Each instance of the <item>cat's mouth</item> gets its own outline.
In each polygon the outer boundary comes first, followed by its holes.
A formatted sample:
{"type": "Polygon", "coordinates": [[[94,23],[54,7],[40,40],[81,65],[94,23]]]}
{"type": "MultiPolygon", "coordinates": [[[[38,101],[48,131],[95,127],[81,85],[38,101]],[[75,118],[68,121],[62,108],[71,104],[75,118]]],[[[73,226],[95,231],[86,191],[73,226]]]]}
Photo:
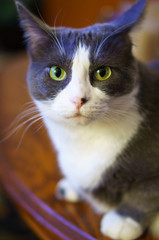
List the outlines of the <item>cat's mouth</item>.
{"type": "Polygon", "coordinates": [[[75,114],[70,116],[65,116],[65,118],[68,122],[69,121],[73,123],[80,124],[88,124],[86,123],[90,122],[91,119],[88,117],[84,115],[79,112],[75,114]]]}
{"type": "Polygon", "coordinates": [[[80,112],[77,113],[71,116],[66,116],[66,119],[74,119],[84,117],[80,112]]]}

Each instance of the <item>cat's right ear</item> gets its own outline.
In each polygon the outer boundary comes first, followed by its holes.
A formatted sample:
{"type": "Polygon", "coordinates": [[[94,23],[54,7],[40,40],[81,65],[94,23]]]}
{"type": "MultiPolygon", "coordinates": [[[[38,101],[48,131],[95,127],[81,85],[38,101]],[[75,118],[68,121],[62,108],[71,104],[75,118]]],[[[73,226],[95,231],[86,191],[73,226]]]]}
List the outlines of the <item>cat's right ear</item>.
{"type": "Polygon", "coordinates": [[[27,42],[28,50],[30,54],[34,55],[34,52],[35,54],[38,48],[39,50],[39,45],[42,45],[42,43],[47,42],[49,37],[50,32],[49,27],[45,24],[38,18],[35,16],[18,1],[15,1],[20,20],[20,24],[22,28],[24,31],[24,36],[27,42]]]}
{"type": "Polygon", "coordinates": [[[116,30],[113,32],[116,34],[124,32],[130,32],[133,27],[139,24],[140,21],[142,21],[144,15],[147,2],[147,0],[138,0],[134,5],[118,18],[115,20],[111,22],[111,24],[116,30]]]}

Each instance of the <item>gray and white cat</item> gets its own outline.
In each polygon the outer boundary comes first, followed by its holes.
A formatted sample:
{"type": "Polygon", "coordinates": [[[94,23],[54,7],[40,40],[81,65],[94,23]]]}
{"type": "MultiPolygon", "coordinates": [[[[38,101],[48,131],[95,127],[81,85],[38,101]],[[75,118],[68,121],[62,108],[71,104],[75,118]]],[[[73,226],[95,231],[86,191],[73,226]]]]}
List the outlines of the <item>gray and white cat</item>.
{"type": "Polygon", "coordinates": [[[103,234],[113,239],[130,240],[138,237],[149,228],[154,235],[159,237],[159,73],[148,66],[136,60],[132,54],[132,45],[129,35],[133,28],[141,21],[147,0],[140,0],[119,18],[109,23],[97,24],[81,29],[76,29],[61,27],[51,28],[32,14],[17,1],[17,8],[19,13],[21,24],[25,32],[30,60],[30,65],[27,77],[29,89],[35,103],[44,119],[49,134],[58,154],[59,165],[64,177],[58,184],[58,195],[69,201],[78,201],[80,196],[91,204],[99,212],[104,214],[101,223],[101,230],[103,234]]]}

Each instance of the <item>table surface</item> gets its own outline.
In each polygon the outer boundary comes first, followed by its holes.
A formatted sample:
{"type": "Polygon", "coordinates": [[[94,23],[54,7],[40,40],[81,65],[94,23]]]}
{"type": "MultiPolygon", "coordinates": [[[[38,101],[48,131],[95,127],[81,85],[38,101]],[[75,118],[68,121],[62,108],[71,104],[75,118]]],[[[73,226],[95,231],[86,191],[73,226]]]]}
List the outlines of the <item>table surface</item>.
{"type": "MultiPolygon", "coordinates": [[[[30,121],[25,123],[16,133],[10,136],[11,132],[17,125],[17,115],[31,107],[31,99],[28,93],[26,82],[26,75],[28,64],[28,57],[24,52],[8,60],[0,71],[0,80],[1,84],[0,93],[0,109],[1,113],[0,122],[0,139],[5,139],[0,143],[0,180],[5,191],[15,204],[19,212],[28,224],[36,233],[41,239],[48,239],[81,240],[92,239],[104,240],[108,239],[99,232],[101,216],[96,214],[86,203],[70,203],[57,200],[55,196],[55,188],[57,182],[61,177],[56,160],[56,154],[53,149],[42,122],[39,121],[32,125],[30,121]],[[8,126],[12,123],[11,127],[8,126]]],[[[148,240],[153,239],[146,235],[139,239],[148,240]]],[[[28,115],[25,119],[21,119],[20,123],[27,121],[28,115]]],[[[19,119],[22,118],[20,114],[19,119]]]]}

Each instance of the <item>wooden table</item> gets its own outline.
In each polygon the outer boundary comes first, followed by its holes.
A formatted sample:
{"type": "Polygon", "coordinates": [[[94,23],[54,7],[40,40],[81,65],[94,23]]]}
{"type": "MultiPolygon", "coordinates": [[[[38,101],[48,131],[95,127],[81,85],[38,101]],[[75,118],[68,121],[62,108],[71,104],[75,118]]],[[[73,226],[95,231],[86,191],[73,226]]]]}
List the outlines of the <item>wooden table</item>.
{"type": "MultiPolygon", "coordinates": [[[[51,239],[56,240],[60,239],[69,240],[106,240],[107,238],[103,237],[99,230],[101,216],[95,214],[91,208],[85,203],[77,203],[75,204],[57,200],[55,196],[55,187],[57,182],[61,176],[56,161],[56,155],[52,148],[49,138],[48,138],[44,127],[37,131],[39,127],[39,122],[29,128],[21,140],[23,133],[28,125],[26,124],[17,134],[10,137],[0,144],[0,180],[4,189],[8,195],[15,204],[18,210],[27,223],[36,233],[41,239],[51,239]]],[[[0,72],[0,129],[1,139],[9,134],[5,131],[18,114],[28,106],[25,104],[31,100],[29,96],[25,80],[26,73],[28,65],[28,57],[24,54],[16,55],[6,62],[0,72]]],[[[142,239],[143,240],[153,239],[145,235],[142,239]]]]}

